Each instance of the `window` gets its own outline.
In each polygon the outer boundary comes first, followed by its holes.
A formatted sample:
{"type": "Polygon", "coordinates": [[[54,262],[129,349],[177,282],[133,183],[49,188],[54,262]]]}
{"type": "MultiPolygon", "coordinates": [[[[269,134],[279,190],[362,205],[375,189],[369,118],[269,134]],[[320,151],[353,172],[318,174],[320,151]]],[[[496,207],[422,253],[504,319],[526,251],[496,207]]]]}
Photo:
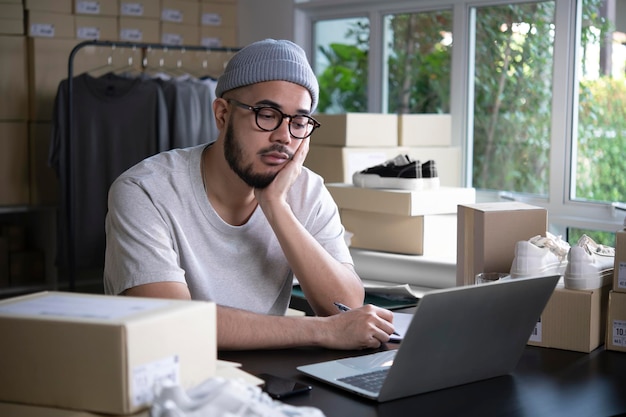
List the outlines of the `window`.
{"type": "Polygon", "coordinates": [[[315,49],[314,70],[321,86],[319,102],[317,111],[321,113],[366,112],[367,108],[369,33],[369,20],[364,18],[352,18],[348,19],[334,19],[317,22],[314,27],[315,39],[315,49]]]}
{"type": "Polygon", "coordinates": [[[473,129],[470,133],[470,140],[473,144],[472,167],[472,183],[475,188],[528,193],[544,196],[548,195],[549,177],[551,110],[553,67],[554,23],[555,3],[550,1],[524,4],[483,7],[473,9],[474,37],[473,118],[473,129]]]}
{"type": "Polygon", "coordinates": [[[404,114],[427,113],[450,113],[450,72],[452,41],[452,13],[448,10],[430,12],[389,14],[384,16],[385,30],[384,68],[386,84],[386,108],[382,110],[388,113],[404,114]]]}
{"type": "Polygon", "coordinates": [[[552,233],[574,237],[582,233],[605,232],[599,243],[610,244],[610,234],[622,226],[626,196],[626,163],[623,155],[626,148],[626,2],[595,0],[491,0],[487,2],[464,0],[390,0],[383,2],[368,0],[310,0],[295,3],[296,16],[308,24],[296,25],[296,40],[309,48],[319,75],[324,76],[318,64],[320,47],[329,43],[319,36],[331,32],[324,26],[341,21],[351,28],[333,33],[334,50],[358,50],[351,59],[354,67],[345,64],[335,69],[351,69],[353,76],[341,78],[334,74],[329,112],[357,111],[398,113],[447,112],[451,113],[453,144],[463,151],[462,184],[477,188],[479,201],[511,199],[547,207],[552,233]]]}

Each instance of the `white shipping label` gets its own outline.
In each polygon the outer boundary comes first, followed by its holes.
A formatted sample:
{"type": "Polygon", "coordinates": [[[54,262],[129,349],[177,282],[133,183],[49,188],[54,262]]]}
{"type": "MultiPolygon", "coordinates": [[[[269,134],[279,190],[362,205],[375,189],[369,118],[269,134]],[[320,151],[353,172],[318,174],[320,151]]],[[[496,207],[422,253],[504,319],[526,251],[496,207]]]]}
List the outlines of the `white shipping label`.
{"type": "Polygon", "coordinates": [[[613,323],[612,344],[616,346],[626,347],[626,321],[622,320],[614,320],[613,323]]]}
{"type": "Polygon", "coordinates": [[[162,43],[166,45],[183,45],[183,40],[182,36],[178,34],[168,33],[164,33],[162,34],[161,43],[162,43]]]}
{"type": "Polygon", "coordinates": [[[529,341],[540,343],[542,340],[542,326],[541,317],[540,317],[537,322],[535,327],[531,333],[530,338],[529,336],[529,341]]]}
{"type": "Polygon", "coordinates": [[[97,1],[76,1],[76,13],[83,14],[101,14],[100,7],[100,3],[97,1]]]}
{"type": "Polygon", "coordinates": [[[179,23],[183,22],[183,15],[182,11],[173,9],[167,9],[167,8],[162,10],[161,17],[162,21],[175,22],[179,23]]]}
{"type": "Polygon", "coordinates": [[[53,24],[31,24],[30,29],[30,33],[29,31],[30,36],[39,37],[54,37],[55,33],[55,29],[53,24]]]}
{"type": "Polygon", "coordinates": [[[201,24],[207,26],[220,26],[222,23],[222,19],[220,14],[214,13],[204,13],[201,17],[201,24]]]}
{"type": "Polygon", "coordinates": [[[143,5],[139,3],[129,3],[123,2],[120,6],[120,14],[123,16],[143,16],[144,12],[143,5]]]}
{"type": "Polygon", "coordinates": [[[203,37],[201,41],[202,46],[207,47],[222,47],[223,45],[221,39],[217,37],[203,37]]]}
{"type": "Polygon", "coordinates": [[[82,39],[100,39],[100,33],[99,28],[95,27],[81,27],[77,28],[77,38],[82,39]]]}
{"type": "Polygon", "coordinates": [[[123,41],[142,41],[143,37],[142,35],[142,31],[139,29],[122,29],[120,32],[120,39],[123,41]]]}
{"type": "Polygon", "coordinates": [[[180,385],[180,363],[178,355],[173,355],[163,359],[136,366],[132,370],[131,378],[132,400],[133,407],[137,407],[149,405],[153,402],[155,391],[155,384],[165,381],[171,382],[176,385],[180,385]]]}
{"type": "Polygon", "coordinates": [[[621,288],[626,289],[626,262],[620,262],[618,268],[618,276],[617,274],[618,280],[618,288],[621,288]]]}

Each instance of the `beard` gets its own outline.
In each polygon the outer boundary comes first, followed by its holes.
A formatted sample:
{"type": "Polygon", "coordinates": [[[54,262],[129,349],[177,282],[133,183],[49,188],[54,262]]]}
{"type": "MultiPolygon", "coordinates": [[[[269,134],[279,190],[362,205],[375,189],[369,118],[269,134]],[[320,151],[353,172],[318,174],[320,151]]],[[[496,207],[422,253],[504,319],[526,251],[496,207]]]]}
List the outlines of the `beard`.
{"type": "MultiPolygon", "coordinates": [[[[253,172],[253,163],[244,164],[244,153],[239,140],[235,138],[233,126],[230,120],[225,133],[224,146],[224,156],[230,167],[246,184],[253,188],[257,188],[262,189],[268,187],[277,175],[277,173],[261,174],[253,172]]],[[[273,151],[286,152],[292,157],[293,155],[287,151],[285,147],[279,144],[275,144],[270,147],[262,150],[258,153],[273,151]]]]}

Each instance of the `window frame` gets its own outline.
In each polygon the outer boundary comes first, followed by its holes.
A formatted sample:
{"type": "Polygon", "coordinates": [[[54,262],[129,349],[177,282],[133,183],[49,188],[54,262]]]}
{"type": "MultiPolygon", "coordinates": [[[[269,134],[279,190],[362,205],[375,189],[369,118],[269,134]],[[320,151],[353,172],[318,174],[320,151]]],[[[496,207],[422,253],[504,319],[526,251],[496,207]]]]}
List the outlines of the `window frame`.
{"type": "MultiPolygon", "coordinates": [[[[412,13],[451,9],[453,14],[453,30],[454,44],[452,52],[450,112],[452,120],[452,145],[460,147],[463,161],[461,184],[471,187],[472,171],[472,145],[469,139],[472,131],[472,95],[474,35],[473,30],[473,10],[478,7],[525,3],[531,0],[389,0],[383,3],[372,0],[312,0],[294,3],[295,30],[294,40],[308,50],[309,56],[313,57],[313,30],[315,21],[342,18],[365,17],[370,19],[370,44],[368,90],[368,112],[378,113],[383,112],[384,64],[380,58],[383,54],[384,15],[392,13],[412,13]]],[[[554,74],[558,74],[553,81],[549,190],[547,198],[513,192],[498,192],[477,190],[477,202],[513,200],[544,207],[548,210],[551,233],[566,236],[569,227],[614,232],[624,226],[625,211],[616,209],[616,204],[578,201],[571,199],[572,189],[575,185],[574,171],[572,165],[575,149],[573,145],[577,135],[577,111],[578,103],[577,60],[579,49],[582,4],[581,0],[555,0],[554,74]]]]}

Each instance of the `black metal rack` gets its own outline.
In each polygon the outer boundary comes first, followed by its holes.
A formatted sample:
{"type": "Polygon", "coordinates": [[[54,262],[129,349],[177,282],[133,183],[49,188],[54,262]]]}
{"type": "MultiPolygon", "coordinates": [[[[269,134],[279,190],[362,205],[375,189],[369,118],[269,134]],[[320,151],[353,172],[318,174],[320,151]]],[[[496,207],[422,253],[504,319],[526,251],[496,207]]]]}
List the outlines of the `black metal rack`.
{"type": "Polygon", "coordinates": [[[72,82],[74,75],[74,61],[77,53],[83,48],[88,46],[118,48],[130,48],[140,50],[142,55],[141,67],[145,70],[147,52],[153,50],[195,51],[235,53],[240,48],[222,47],[210,47],[194,45],[171,45],[152,43],[95,40],[87,40],[76,45],[72,50],[69,56],[68,63],[67,94],[67,113],[66,117],[67,129],[67,145],[65,149],[66,164],[64,168],[66,177],[65,188],[65,217],[67,221],[66,230],[58,230],[57,233],[66,233],[66,260],[69,290],[75,290],[76,284],[76,260],[74,235],[75,229],[72,221],[76,208],[72,197],[75,186],[72,171],[71,160],[72,162],[71,146],[74,136],[72,120],[73,110],[73,89],[72,82]]]}

